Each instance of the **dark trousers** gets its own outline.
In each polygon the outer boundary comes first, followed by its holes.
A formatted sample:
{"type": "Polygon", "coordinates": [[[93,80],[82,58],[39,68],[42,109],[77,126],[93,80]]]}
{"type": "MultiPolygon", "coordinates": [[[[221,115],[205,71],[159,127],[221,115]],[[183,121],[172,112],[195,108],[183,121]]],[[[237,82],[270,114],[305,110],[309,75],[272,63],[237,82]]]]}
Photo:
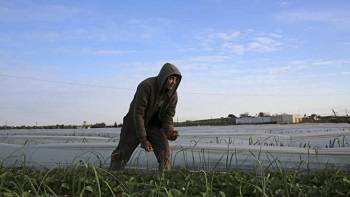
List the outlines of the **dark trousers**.
{"type": "MultiPolygon", "coordinates": [[[[110,170],[119,170],[124,169],[125,165],[129,160],[132,154],[139,144],[139,140],[136,135],[136,132],[132,130],[128,130],[124,125],[121,130],[120,136],[120,140],[118,146],[114,150],[111,155],[111,159],[110,170]]],[[[154,153],[157,159],[159,166],[159,170],[170,170],[171,166],[170,149],[169,145],[168,140],[163,130],[158,126],[154,126],[147,129],[147,138],[153,147],[154,153]]]]}

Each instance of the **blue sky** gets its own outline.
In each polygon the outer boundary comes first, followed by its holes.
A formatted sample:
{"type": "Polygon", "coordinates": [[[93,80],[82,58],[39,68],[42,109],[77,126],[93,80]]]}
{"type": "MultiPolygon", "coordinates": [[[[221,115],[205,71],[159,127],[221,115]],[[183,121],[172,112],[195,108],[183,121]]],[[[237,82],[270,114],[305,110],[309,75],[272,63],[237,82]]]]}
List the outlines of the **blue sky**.
{"type": "Polygon", "coordinates": [[[340,114],[350,113],[350,92],[348,86],[350,82],[350,1],[271,1],[267,0],[237,1],[224,0],[174,1],[154,1],[0,1],[0,124],[16,125],[51,124],[81,124],[84,120],[90,123],[103,122],[109,123],[120,122],[126,113],[138,83],[148,77],[156,75],[164,62],[170,62],[178,66],[184,76],[179,89],[179,101],[175,119],[180,121],[225,116],[232,113],[236,115],[247,112],[253,115],[259,112],[307,114],[315,113],[328,116],[333,108],[340,114]]]}

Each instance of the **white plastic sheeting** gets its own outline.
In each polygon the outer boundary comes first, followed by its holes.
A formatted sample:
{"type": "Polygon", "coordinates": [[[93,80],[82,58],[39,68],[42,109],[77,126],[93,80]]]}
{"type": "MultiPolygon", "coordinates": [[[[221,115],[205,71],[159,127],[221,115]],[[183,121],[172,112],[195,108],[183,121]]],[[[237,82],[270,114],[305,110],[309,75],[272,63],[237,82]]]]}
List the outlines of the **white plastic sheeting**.
{"type": "MultiPolygon", "coordinates": [[[[316,169],[328,166],[334,166],[346,170],[350,170],[350,124],[304,124],[302,125],[254,125],[215,127],[194,127],[178,128],[181,136],[176,142],[171,143],[173,167],[177,168],[200,169],[250,169],[259,166],[266,168],[289,168],[316,169]]],[[[25,165],[37,167],[52,167],[72,165],[77,162],[87,161],[99,166],[108,167],[110,159],[110,154],[117,144],[119,136],[120,129],[83,129],[79,130],[14,130],[0,131],[0,157],[2,164],[7,166],[20,165],[25,165]]],[[[147,153],[138,148],[134,153],[128,164],[128,167],[147,168],[157,168],[157,163],[153,153],[147,153]]]]}
{"type": "MultiPolygon", "coordinates": [[[[245,169],[249,169],[259,164],[267,168],[277,168],[275,167],[288,168],[316,169],[328,166],[333,166],[347,170],[350,170],[350,148],[326,149],[317,150],[291,147],[281,147],[277,149],[275,147],[241,146],[228,146],[212,145],[208,146],[174,145],[172,148],[172,154],[173,166],[176,168],[199,169],[230,169],[234,168],[245,169]]],[[[92,143],[84,144],[80,143],[56,144],[28,145],[0,144],[0,157],[4,166],[19,166],[24,165],[38,167],[54,167],[71,165],[78,162],[83,161],[90,162],[98,166],[107,167],[109,163],[111,152],[116,144],[110,143],[92,143]]],[[[134,153],[128,165],[129,167],[150,168],[157,168],[157,163],[153,153],[147,153],[139,148],[134,153]]]]}

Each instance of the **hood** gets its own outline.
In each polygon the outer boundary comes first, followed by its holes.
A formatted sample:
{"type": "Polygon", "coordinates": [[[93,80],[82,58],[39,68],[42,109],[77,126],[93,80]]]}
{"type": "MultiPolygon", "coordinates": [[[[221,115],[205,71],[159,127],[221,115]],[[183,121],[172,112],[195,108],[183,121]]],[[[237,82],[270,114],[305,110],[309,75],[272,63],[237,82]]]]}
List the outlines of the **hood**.
{"type": "Polygon", "coordinates": [[[176,91],[180,83],[182,77],[180,72],[178,68],[174,65],[170,63],[165,63],[161,69],[157,77],[160,86],[159,87],[163,88],[164,84],[169,76],[173,75],[177,75],[178,76],[178,80],[176,85],[172,92],[176,91]]]}

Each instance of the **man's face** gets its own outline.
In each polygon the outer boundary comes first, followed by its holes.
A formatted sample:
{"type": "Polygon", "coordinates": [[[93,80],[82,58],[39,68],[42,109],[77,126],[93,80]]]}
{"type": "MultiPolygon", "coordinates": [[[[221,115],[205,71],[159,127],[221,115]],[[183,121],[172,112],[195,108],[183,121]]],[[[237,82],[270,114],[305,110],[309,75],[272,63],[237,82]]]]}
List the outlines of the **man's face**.
{"type": "Polygon", "coordinates": [[[178,80],[178,78],[179,77],[175,76],[171,75],[173,76],[169,76],[166,81],[166,85],[165,83],[166,88],[170,90],[174,88],[178,80]]]}

